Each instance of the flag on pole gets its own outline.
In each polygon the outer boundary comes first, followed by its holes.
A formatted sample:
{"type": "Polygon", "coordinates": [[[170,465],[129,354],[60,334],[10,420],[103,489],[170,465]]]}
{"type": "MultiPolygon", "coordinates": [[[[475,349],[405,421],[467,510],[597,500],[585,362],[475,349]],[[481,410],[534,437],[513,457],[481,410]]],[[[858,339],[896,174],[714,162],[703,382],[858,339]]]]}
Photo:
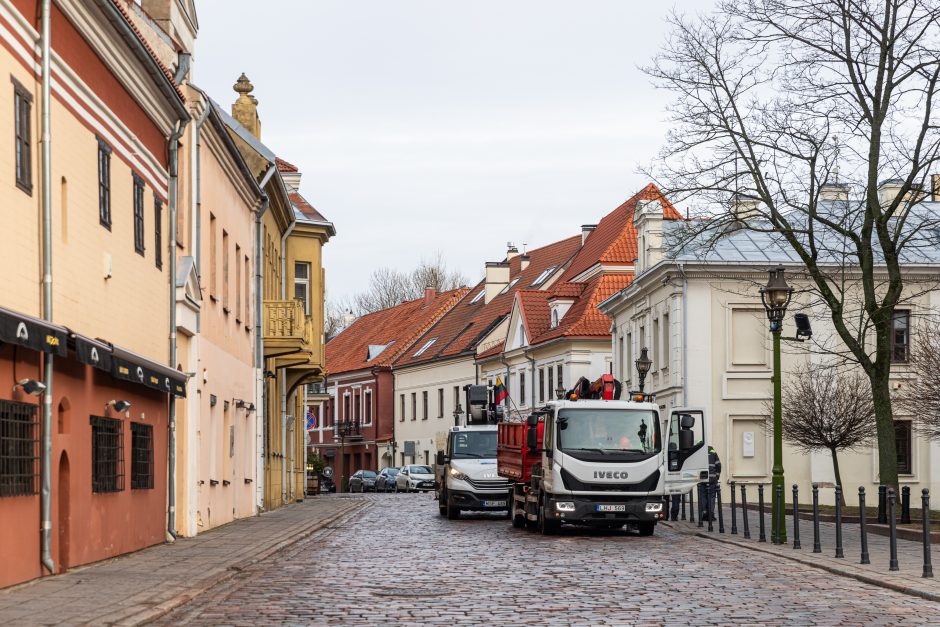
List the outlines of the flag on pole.
{"type": "Polygon", "coordinates": [[[501,377],[497,377],[496,382],[494,388],[494,402],[498,404],[502,403],[508,396],[508,392],[505,386],[502,382],[501,377]]]}

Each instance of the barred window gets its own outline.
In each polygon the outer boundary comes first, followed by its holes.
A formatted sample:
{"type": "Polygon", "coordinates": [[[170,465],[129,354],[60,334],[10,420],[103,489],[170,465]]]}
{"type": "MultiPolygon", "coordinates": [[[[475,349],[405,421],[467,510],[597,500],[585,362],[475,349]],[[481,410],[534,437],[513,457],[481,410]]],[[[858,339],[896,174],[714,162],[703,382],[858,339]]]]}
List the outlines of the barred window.
{"type": "Polygon", "coordinates": [[[119,420],[96,416],[90,416],[92,431],[92,491],[98,493],[120,491],[124,489],[124,458],[122,422],[119,420]]]}
{"type": "Polygon", "coordinates": [[[133,200],[134,222],[134,251],[143,256],[145,251],[144,238],[144,183],[141,177],[135,174],[133,176],[133,200]]]}
{"type": "Polygon", "coordinates": [[[0,401],[0,496],[10,496],[33,495],[38,493],[38,455],[39,435],[37,409],[35,405],[9,401],[0,401]]]}
{"type": "Polygon", "coordinates": [[[111,149],[103,139],[98,138],[98,174],[99,208],[99,220],[101,225],[111,230],[110,176],[110,163],[111,149]]]}
{"type": "Polygon", "coordinates": [[[131,489],[153,489],[153,427],[149,425],[131,422],[132,448],[131,489]]]}

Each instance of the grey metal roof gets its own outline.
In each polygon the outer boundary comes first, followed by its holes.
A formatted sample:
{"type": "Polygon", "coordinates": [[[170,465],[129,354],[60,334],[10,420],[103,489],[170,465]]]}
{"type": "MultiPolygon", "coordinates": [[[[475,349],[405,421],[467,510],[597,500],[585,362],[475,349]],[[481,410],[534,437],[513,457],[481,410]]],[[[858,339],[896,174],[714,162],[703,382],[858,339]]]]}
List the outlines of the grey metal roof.
{"type": "Polygon", "coordinates": [[[212,107],[219,115],[227,126],[231,129],[265,159],[272,163],[275,163],[276,154],[272,151],[221,107],[217,102],[210,98],[209,99],[212,107]]]}
{"type": "MultiPolygon", "coordinates": [[[[663,235],[667,258],[678,261],[714,263],[799,263],[800,259],[779,232],[774,232],[769,222],[762,220],[747,221],[751,228],[743,227],[736,228],[725,220],[716,220],[711,224],[700,221],[663,221],[663,235]]],[[[940,202],[923,202],[911,209],[904,227],[911,235],[901,251],[901,262],[913,264],[940,264],[940,202]]],[[[816,227],[814,238],[820,251],[819,263],[845,263],[853,258],[854,244],[833,230],[816,227]]],[[[878,255],[880,247],[875,243],[876,263],[884,259],[878,255]]],[[[791,221],[797,228],[803,221],[797,222],[796,216],[791,216],[791,221]]],[[[830,208],[835,216],[840,211],[833,204],[830,208]]],[[[806,234],[799,234],[800,239],[806,239],[806,234]]]]}

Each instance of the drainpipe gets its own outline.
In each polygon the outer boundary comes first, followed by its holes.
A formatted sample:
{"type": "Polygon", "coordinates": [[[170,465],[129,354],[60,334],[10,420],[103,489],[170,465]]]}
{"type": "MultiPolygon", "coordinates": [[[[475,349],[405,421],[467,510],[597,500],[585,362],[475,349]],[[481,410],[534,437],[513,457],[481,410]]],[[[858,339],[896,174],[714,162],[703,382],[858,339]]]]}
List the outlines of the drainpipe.
{"type": "Polygon", "coordinates": [[[201,276],[201,131],[201,127],[207,119],[212,105],[205,94],[201,92],[206,102],[205,109],[200,116],[194,123],[192,147],[195,170],[194,176],[195,180],[194,191],[195,196],[194,203],[196,209],[195,213],[193,245],[194,261],[197,275],[201,276]]]}
{"type": "MultiPolygon", "coordinates": [[[[289,455],[291,468],[293,468],[293,449],[288,449],[287,432],[289,422],[287,411],[287,384],[285,372],[281,387],[281,448],[282,454],[289,455]]],[[[281,253],[280,257],[281,275],[281,283],[280,290],[282,299],[287,299],[286,274],[287,240],[292,233],[296,226],[296,219],[289,226],[281,238],[281,253]]],[[[282,489],[282,503],[288,504],[288,491],[287,486],[288,476],[287,465],[282,455],[281,461],[282,489]]],[[[291,427],[292,438],[294,432],[291,427]]]]}
{"type": "Polygon", "coordinates": [[[529,362],[531,366],[531,388],[530,395],[531,399],[530,408],[534,410],[536,405],[535,404],[536,371],[535,366],[535,359],[530,354],[529,350],[527,349],[523,351],[524,356],[529,362]]]}
{"type": "Polygon", "coordinates": [[[681,263],[676,265],[682,277],[682,356],[682,393],[684,406],[689,406],[688,391],[688,379],[687,375],[688,369],[688,333],[687,296],[688,286],[687,277],[684,268],[684,264],[681,263]]]}
{"type": "MultiPolygon", "coordinates": [[[[259,511],[263,510],[264,478],[264,460],[266,453],[266,442],[264,438],[264,431],[266,388],[266,379],[264,374],[265,364],[263,348],[262,319],[264,314],[263,305],[263,235],[262,217],[269,207],[270,200],[266,193],[262,192],[261,203],[256,212],[255,219],[255,297],[256,301],[255,340],[256,392],[256,437],[259,443],[258,449],[259,453],[256,482],[256,497],[259,511]]],[[[259,188],[263,190],[276,170],[276,164],[272,163],[259,184],[259,188]]]]}
{"type": "MultiPolygon", "coordinates": [[[[51,42],[50,38],[51,24],[51,0],[43,0],[41,28],[42,82],[41,90],[42,108],[41,130],[42,188],[42,287],[43,319],[52,323],[53,315],[53,291],[51,189],[51,42]]],[[[44,352],[44,381],[46,388],[43,397],[42,420],[41,499],[41,562],[51,575],[56,571],[51,555],[51,527],[52,425],[52,410],[54,359],[52,354],[44,352]]]]}
{"type": "MultiPolygon", "coordinates": [[[[177,271],[176,238],[176,230],[178,206],[178,167],[179,143],[190,118],[181,118],[177,124],[177,128],[169,138],[169,186],[168,190],[169,220],[169,287],[170,303],[169,364],[170,368],[176,368],[177,358],[176,275],[177,271]]],[[[174,541],[177,537],[175,526],[176,488],[176,397],[171,394],[169,401],[168,474],[168,496],[167,541],[174,541]]]]}

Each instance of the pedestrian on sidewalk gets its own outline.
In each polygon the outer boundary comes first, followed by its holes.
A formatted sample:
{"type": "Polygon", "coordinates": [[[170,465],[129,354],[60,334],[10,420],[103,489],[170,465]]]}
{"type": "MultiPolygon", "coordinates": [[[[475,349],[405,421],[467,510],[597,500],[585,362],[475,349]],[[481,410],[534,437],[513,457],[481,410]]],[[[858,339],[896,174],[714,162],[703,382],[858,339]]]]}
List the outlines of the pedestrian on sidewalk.
{"type": "Polygon", "coordinates": [[[716,450],[712,446],[708,446],[708,460],[709,466],[707,482],[701,482],[698,484],[699,500],[699,505],[698,509],[701,520],[715,520],[715,501],[718,499],[716,494],[718,487],[721,471],[721,462],[716,450]],[[712,494],[716,495],[710,498],[712,494]]]}

